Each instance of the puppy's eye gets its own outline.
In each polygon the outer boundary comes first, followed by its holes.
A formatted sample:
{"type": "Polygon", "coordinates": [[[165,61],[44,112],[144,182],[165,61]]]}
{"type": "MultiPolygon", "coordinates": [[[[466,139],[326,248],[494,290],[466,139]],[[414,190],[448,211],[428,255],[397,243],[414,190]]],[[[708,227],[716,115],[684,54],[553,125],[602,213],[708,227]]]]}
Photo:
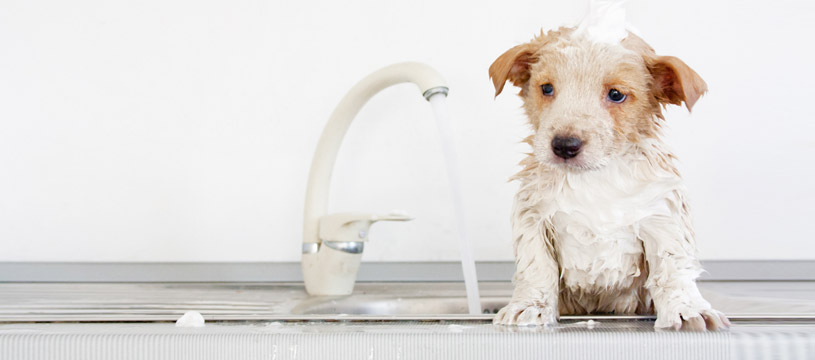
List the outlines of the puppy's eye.
{"type": "Polygon", "coordinates": [[[616,89],[611,88],[608,94],[608,99],[612,102],[616,103],[620,103],[624,102],[627,97],[626,95],[616,89]]]}
{"type": "Polygon", "coordinates": [[[541,88],[543,95],[548,96],[553,96],[554,92],[554,88],[552,84],[548,83],[547,84],[541,85],[541,88]]]}

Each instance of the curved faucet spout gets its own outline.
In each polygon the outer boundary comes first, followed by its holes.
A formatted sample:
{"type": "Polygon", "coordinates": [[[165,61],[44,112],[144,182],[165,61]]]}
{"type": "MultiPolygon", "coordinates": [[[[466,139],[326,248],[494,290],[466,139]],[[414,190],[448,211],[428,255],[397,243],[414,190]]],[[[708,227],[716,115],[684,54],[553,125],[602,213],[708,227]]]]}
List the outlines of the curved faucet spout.
{"type": "Polygon", "coordinates": [[[321,241],[319,231],[320,218],[326,215],[329,195],[331,175],[338,151],[345,134],[359,111],[369,99],[382,90],[396,84],[410,82],[418,86],[421,94],[428,100],[435,94],[447,94],[448,90],[447,85],[439,73],[427,65],[416,62],[406,62],[387,66],[365,77],[349,90],[334,110],[324,128],[313,157],[307,187],[304,211],[303,234],[303,272],[307,291],[312,294],[319,293],[325,294],[325,291],[317,290],[316,282],[323,283],[328,279],[316,279],[315,271],[309,267],[315,266],[316,256],[321,241]]]}

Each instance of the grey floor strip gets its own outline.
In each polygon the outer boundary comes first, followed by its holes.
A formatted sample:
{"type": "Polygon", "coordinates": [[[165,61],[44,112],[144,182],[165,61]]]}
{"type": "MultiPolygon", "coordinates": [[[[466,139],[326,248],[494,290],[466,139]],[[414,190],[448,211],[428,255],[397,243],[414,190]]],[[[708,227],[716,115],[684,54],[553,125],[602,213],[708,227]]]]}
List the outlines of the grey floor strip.
{"type": "MultiPolygon", "coordinates": [[[[0,262],[0,282],[259,282],[301,282],[302,277],[299,263],[71,263],[49,262],[0,262]]],[[[718,261],[703,261],[706,271],[701,278],[706,280],[815,280],[815,260],[757,261],[738,260],[718,261]]],[[[462,281],[460,264],[456,262],[374,262],[361,264],[358,281],[462,281]]],[[[515,265],[510,262],[478,262],[477,267],[479,281],[507,281],[511,279],[515,265]]]]}

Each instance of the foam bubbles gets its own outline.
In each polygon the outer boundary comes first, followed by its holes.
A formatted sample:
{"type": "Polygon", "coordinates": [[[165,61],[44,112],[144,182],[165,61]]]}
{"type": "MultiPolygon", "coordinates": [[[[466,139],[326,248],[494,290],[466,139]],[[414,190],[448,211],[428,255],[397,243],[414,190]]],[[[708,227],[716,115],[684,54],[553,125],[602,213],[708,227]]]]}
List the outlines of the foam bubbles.
{"type": "Polygon", "coordinates": [[[176,327],[205,327],[205,321],[203,317],[199,312],[195,311],[188,311],[180,318],[176,322],[176,327]]]}

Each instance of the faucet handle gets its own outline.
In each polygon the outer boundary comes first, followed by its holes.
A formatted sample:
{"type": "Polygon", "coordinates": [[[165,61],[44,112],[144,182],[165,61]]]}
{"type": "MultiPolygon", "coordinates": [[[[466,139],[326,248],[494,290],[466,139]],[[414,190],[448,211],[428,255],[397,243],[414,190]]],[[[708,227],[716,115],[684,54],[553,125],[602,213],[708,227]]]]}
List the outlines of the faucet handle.
{"type": "Polygon", "coordinates": [[[303,275],[306,288],[310,295],[346,295],[351,294],[355,283],[369,229],[372,224],[378,221],[405,221],[413,218],[401,212],[392,212],[388,214],[380,215],[349,212],[331,214],[320,217],[318,223],[318,242],[303,242],[303,275]]]}
{"type": "Polygon", "coordinates": [[[405,212],[400,210],[392,210],[390,213],[382,215],[375,215],[374,221],[409,221],[415,219],[405,212]]]}
{"type": "Polygon", "coordinates": [[[410,221],[414,218],[402,212],[395,211],[382,215],[376,215],[367,213],[349,212],[326,215],[320,218],[319,225],[319,236],[322,241],[327,242],[354,242],[367,241],[369,229],[372,224],[378,221],[410,221]]]}

